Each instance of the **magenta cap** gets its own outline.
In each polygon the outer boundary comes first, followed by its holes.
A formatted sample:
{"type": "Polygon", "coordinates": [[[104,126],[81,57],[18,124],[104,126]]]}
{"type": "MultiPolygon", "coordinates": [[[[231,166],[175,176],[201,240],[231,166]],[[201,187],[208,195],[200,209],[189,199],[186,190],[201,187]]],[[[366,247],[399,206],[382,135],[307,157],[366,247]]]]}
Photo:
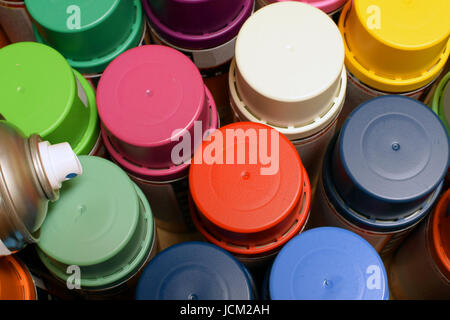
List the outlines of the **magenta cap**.
{"type": "MultiPolygon", "coordinates": [[[[296,1],[307,3],[322,10],[323,11],[329,14],[344,6],[344,4],[348,1],[346,0],[298,0],[296,1]]],[[[280,2],[285,1],[289,1],[287,0],[267,0],[267,2],[272,3],[280,2]]]]}
{"type": "Polygon", "coordinates": [[[203,134],[207,129],[217,129],[217,112],[212,96],[204,84],[200,73],[191,60],[181,53],[169,47],[156,45],[145,45],[124,52],[109,64],[101,77],[97,90],[97,104],[102,126],[102,133],[106,148],[116,162],[133,175],[152,181],[170,181],[187,175],[189,164],[174,165],[171,158],[172,149],[184,139],[174,139],[189,132],[191,139],[191,153],[182,157],[189,159],[194,152],[194,121],[201,121],[203,134]],[[172,135],[177,128],[181,130],[176,136],[172,135]]]}
{"type": "Polygon", "coordinates": [[[233,39],[238,33],[242,25],[251,14],[254,7],[254,0],[249,0],[141,0],[150,23],[152,27],[161,38],[173,45],[184,48],[193,49],[203,49],[217,47],[233,39]]]}

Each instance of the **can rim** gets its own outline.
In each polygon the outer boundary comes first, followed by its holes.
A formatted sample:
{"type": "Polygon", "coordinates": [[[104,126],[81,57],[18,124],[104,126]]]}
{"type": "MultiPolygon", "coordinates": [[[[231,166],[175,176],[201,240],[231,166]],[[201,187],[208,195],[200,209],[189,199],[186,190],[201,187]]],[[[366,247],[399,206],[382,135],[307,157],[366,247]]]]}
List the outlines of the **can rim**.
{"type": "Polygon", "coordinates": [[[441,57],[436,64],[425,72],[418,76],[411,76],[402,78],[397,75],[394,75],[390,78],[379,75],[365,67],[355,58],[355,55],[348,45],[346,31],[346,24],[348,16],[352,7],[353,1],[348,1],[342,10],[341,16],[339,20],[338,26],[340,30],[344,41],[345,53],[345,64],[347,67],[356,77],[372,87],[387,92],[400,93],[402,92],[413,91],[425,86],[435,79],[443,69],[450,55],[450,37],[448,40],[439,56],[437,58],[441,57]]]}
{"type": "MultiPolygon", "coordinates": [[[[118,271],[105,276],[101,276],[95,279],[85,280],[81,275],[81,283],[82,291],[85,290],[97,291],[102,290],[112,289],[123,284],[132,278],[144,267],[148,259],[151,255],[156,241],[155,225],[153,221],[153,215],[151,211],[150,206],[143,193],[134,182],[132,182],[134,186],[140,201],[145,212],[140,213],[141,217],[144,221],[147,220],[148,231],[145,236],[145,238],[150,236],[150,231],[151,229],[152,241],[147,241],[143,238],[140,243],[145,243],[145,245],[141,245],[138,254],[132,259],[135,260],[137,256],[141,256],[135,267],[122,268],[118,271]]],[[[52,258],[47,256],[43,251],[37,248],[37,252],[40,259],[49,271],[59,280],[63,282],[67,280],[69,276],[59,265],[57,261],[54,262],[52,258]]],[[[82,276],[83,273],[83,266],[80,266],[82,276]]],[[[66,266],[65,264],[61,264],[61,266],[66,266]]]]}
{"type": "Polygon", "coordinates": [[[440,118],[444,124],[446,128],[448,133],[450,134],[450,122],[449,124],[450,119],[446,118],[444,109],[443,100],[446,90],[450,90],[450,72],[448,72],[442,79],[439,83],[434,94],[432,104],[432,108],[435,113],[439,115],[440,118]]]}
{"type": "Polygon", "coordinates": [[[287,227],[285,231],[277,238],[264,244],[259,244],[245,245],[234,243],[228,239],[229,240],[222,240],[220,235],[215,234],[201,219],[199,216],[201,214],[196,207],[191,196],[189,198],[189,205],[192,219],[198,231],[210,242],[234,254],[241,255],[246,258],[250,256],[266,255],[280,249],[280,247],[293,237],[301,232],[305,227],[310,214],[311,196],[311,185],[305,169],[303,167],[304,181],[302,195],[299,200],[300,202],[298,207],[295,220],[293,224],[287,227]]]}
{"type": "MultiPolygon", "coordinates": [[[[320,9],[326,13],[330,16],[331,16],[341,10],[345,4],[346,0],[322,0],[320,1],[316,1],[312,3],[309,4],[316,7],[320,9]]],[[[277,0],[257,0],[267,5],[269,5],[273,3],[280,2],[277,0]]]]}
{"type": "Polygon", "coordinates": [[[236,83],[236,62],[234,58],[230,66],[228,86],[229,86],[230,102],[232,110],[238,115],[238,118],[242,118],[252,122],[261,123],[269,126],[286,135],[289,140],[295,140],[310,137],[327,127],[336,119],[343,107],[346,93],[347,83],[347,73],[344,66],[340,77],[341,79],[339,87],[336,95],[331,103],[329,108],[326,113],[319,118],[314,120],[309,124],[296,127],[280,127],[262,119],[260,119],[250,111],[239,95],[236,83]]]}
{"type": "Polygon", "coordinates": [[[255,1],[251,0],[243,0],[246,2],[237,16],[227,25],[216,31],[199,35],[190,34],[186,34],[172,29],[163,24],[153,12],[150,7],[148,0],[142,0],[142,4],[148,20],[153,29],[157,30],[158,35],[165,34],[164,38],[178,46],[194,49],[209,48],[213,48],[222,44],[237,36],[240,28],[245,21],[255,10],[255,1]]]}
{"type": "Polygon", "coordinates": [[[12,298],[15,300],[37,300],[37,290],[33,279],[28,269],[24,263],[16,257],[11,256],[7,256],[2,258],[4,263],[9,263],[14,270],[14,274],[16,277],[15,281],[22,289],[22,296],[12,298]]]}
{"type": "MultiPolygon", "coordinates": [[[[440,270],[445,275],[448,280],[450,280],[450,252],[447,251],[450,250],[448,243],[446,248],[443,237],[443,228],[444,228],[441,224],[442,220],[447,213],[449,209],[450,203],[450,188],[442,195],[442,198],[438,202],[434,211],[431,217],[431,222],[432,246],[434,252],[437,257],[437,263],[440,270]]],[[[450,217],[445,218],[450,220],[450,217]]]]}
{"type": "MultiPolygon", "coordinates": [[[[126,40],[122,42],[119,46],[113,49],[113,51],[103,56],[88,60],[77,60],[66,58],[70,66],[83,73],[94,73],[103,72],[109,63],[122,53],[129,49],[134,47],[139,43],[138,41],[144,37],[146,30],[143,15],[143,9],[140,0],[132,0],[136,9],[136,18],[131,28],[131,30],[126,40]]],[[[32,25],[33,32],[37,42],[49,45],[40,34],[34,22],[32,25]]]]}
{"type": "Polygon", "coordinates": [[[342,218],[363,229],[377,232],[395,232],[409,229],[416,225],[425,218],[438,196],[443,186],[443,181],[440,182],[434,191],[425,199],[422,207],[409,215],[396,220],[389,220],[371,219],[363,214],[352,209],[339,194],[334,185],[330,174],[331,168],[331,161],[333,153],[340,131],[335,134],[330,143],[325,154],[322,169],[322,176],[321,180],[324,188],[325,194],[335,210],[342,218]]]}
{"type": "MultiPolygon", "coordinates": [[[[168,168],[159,169],[146,167],[136,164],[118,151],[111,142],[103,124],[101,126],[102,134],[105,146],[112,158],[124,169],[135,177],[154,182],[161,182],[177,180],[187,176],[190,165],[191,158],[187,161],[181,164],[172,166],[168,168]]],[[[213,97],[208,88],[204,84],[206,98],[207,98],[211,124],[206,130],[216,130],[218,127],[219,117],[213,97]]]]}

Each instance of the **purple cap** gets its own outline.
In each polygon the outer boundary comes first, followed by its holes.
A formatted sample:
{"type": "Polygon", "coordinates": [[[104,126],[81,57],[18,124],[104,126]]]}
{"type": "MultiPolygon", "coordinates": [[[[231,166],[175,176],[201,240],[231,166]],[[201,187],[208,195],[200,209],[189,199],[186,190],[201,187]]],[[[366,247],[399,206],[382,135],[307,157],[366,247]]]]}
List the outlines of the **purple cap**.
{"type": "Polygon", "coordinates": [[[217,47],[233,39],[238,33],[242,25],[251,14],[253,10],[254,4],[254,0],[143,0],[142,3],[151,25],[157,34],[164,40],[176,46],[189,49],[203,49],[217,47]]]}

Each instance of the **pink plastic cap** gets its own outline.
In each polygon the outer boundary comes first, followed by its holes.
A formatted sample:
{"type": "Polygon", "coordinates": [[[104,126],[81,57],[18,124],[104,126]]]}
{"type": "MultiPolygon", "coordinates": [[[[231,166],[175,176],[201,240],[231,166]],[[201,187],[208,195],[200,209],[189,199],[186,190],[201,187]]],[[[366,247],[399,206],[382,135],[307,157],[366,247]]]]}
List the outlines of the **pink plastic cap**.
{"type": "Polygon", "coordinates": [[[181,141],[173,138],[189,133],[191,138],[191,154],[183,155],[189,159],[194,149],[194,121],[201,121],[203,133],[208,129],[217,127],[217,115],[214,102],[204,84],[198,69],[185,55],[169,47],[153,45],[146,45],[129,50],[120,55],[107,67],[100,80],[97,91],[97,103],[105,144],[115,161],[132,174],[152,180],[163,180],[175,178],[188,169],[186,165],[173,163],[171,155],[173,147],[181,141]],[[182,130],[174,135],[176,129],[182,130]]]}

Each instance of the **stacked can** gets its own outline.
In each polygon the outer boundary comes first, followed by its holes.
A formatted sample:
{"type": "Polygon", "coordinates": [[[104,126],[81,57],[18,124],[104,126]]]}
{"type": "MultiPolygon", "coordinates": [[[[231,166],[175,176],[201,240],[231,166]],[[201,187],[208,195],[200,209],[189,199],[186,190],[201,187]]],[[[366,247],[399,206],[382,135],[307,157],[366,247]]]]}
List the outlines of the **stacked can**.
{"type": "Polygon", "coordinates": [[[388,279],[384,265],[380,257],[367,241],[354,233],[343,229],[330,227],[323,227],[306,231],[289,241],[283,248],[276,258],[270,271],[270,275],[264,289],[266,298],[274,300],[389,300],[389,294],[388,279]]]}
{"type": "Polygon", "coordinates": [[[386,261],[405,237],[428,213],[438,196],[449,164],[449,143],[446,131],[440,120],[427,106],[416,100],[407,97],[391,95],[373,99],[363,104],[350,115],[338,137],[331,142],[324,159],[322,176],[318,190],[318,197],[312,212],[313,226],[337,226],[351,230],[368,240],[386,261]]]}
{"type": "Polygon", "coordinates": [[[37,298],[36,288],[30,273],[23,263],[11,256],[0,258],[0,300],[36,300],[37,298]]]}
{"type": "Polygon", "coordinates": [[[450,299],[450,217],[449,213],[450,203],[450,190],[446,190],[427,222],[422,224],[420,228],[411,235],[399,249],[396,253],[390,269],[390,282],[393,295],[396,299],[450,299]]]}
{"type": "MultiPolygon", "coordinates": [[[[302,2],[307,3],[320,9],[326,13],[334,19],[341,11],[347,0],[295,0],[302,2]]],[[[289,0],[256,0],[257,5],[258,9],[270,4],[280,2],[287,1],[289,0]]]]}
{"type": "Polygon", "coordinates": [[[258,269],[275,256],[285,243],[304,229],[309,215],[311,191],[308,176],[294,147],[287,138],[268,126],[256,123],[242,122],[225,126],[216,131],[196,151],[189,175],[190,190],[192,197],[192,217],[197,228],[208,241],[232,253],[242,262],[252,269],[258,269]],[[215,156],[210,156],[214,149],[215,156]]]}
{"type": "Polygon", "coordinates": [[[46,141],[42,141],[38,135],[33,135],[28,139],[14,126],[8,122],[0,121],[0,248],[0,257],[14,253],[24,248],[27,243],[33,243],[39,241],[39,230],[46,216],[48,202],[57,200],[62,182],[82,173],[82,168],[76,156],[67,143],[51,145],[46,141]]]}
{"type": "Polygon", "coordinates": [[[49,0],[25,0],[26,6],[34,22],[34,33],[38,42],[48,44],[60,52],[68,61],[71,66],[80,72],[95,85],[96,85],[102,73],[108,64],[119,55],[127,50],[144,43],[146,35],[146,26],[144,22],[141,4],[139,0],[102,0],[98,1],[64,0],[57,1],[49,0]]]}
{"type": "Polygon", "coordinates": [[[32,28],[32,23],[23,1],[15,0],[0,0],[0,48],[2,43],[1,38],[3,34],[6,43],[12,43],[26,41],[35,41],[35,39],[32,28]]]}
{"type": "Polygon", "coordinates": [[[0,49],[9,44],[10,43],[6,35],[4,29],[3,31],[1,24],[0,26],[0,49]]]}
{"type": "Polygon", "coordinates": [[[205,85],[197,68],[185,55],[171,48],[157,45],[149,45],[132,49],[121,55],[108,66],[99,82],[97,99],[99,113],[102,124],[102,132],[107,150],[115,161],[123,168],[145,193],[151,204],[158,227],[171,231],[180,232],[195,230],[189,215],[187,174],[189,169],[189,162],[195,147],[199,145],[204,135],[210,130],[217,129],[218,117],[213,98],[205,85]]]}
{"type": "Polygon", "coordinates": [[[201,242],[186,242],[171,247],[158,254],[148,265],[142,273],[137,286],[136,295],[136,300],[254,300],[256,292],[252,277],[246,268],[230,254],[217,246],[201,242]]]}
{"type": "Polygon", "coordinates": [[[246,21],[239,34],[236,44],[236,57],[230,68],[229,85],[232,106],[237,120],[257,122],[269,125],[288,137],[296,148],[309,175],[313,191],[320,172],[320,164],[328,144],[334,134],[337,118],[344,102],[346,87],[346,72],[344,66],[344,48],[342,39],[338,29],[332,20],[320,10],[304,3],[290,1],[278,3],[262,8],[246,21]],[[315,31],[321,37],[321,41],[316,40],[315,31]]]}
{"type": "Polygon", "coordinates": [[[450,53],[450,23],[448,17],[448,0],[417,1],[419,0],[406,1],[379,0],[375,2],[371,0],[354,0],[348,2],[344,8],[339,21],[339,28],[344,38],[346,51],[345,64],[348,70],[348,88],[346,100],[340,119],[339,127],[354,109],[363,102],[375,97],[391,93],[400,94],[417,99],[424,98],[430,86],[443,69],[450,53]]]}
{"type": "Polygon", "coordinates": [[[232,113],[229,107],[229,102],[227,91],[228,72],[230,63],[234,55],[236,37],[241,27],[254,10],[254,0],[202,0],[198,1],[180,0],[169,0],[163,1],[141,0],[147,15],[153,41],[158,44],[164,44],[182,52],[192,59],[195,64],[200,70],[203,77],[216,102],[222,124],[232,123],[232,113]]]}
{"type": "MultiPolygon", "coordinates": [[[[450,71],[443,78],[438,85],[435,91],[432,102],[432,108],[435,113],[438,114],[441,120],[444,124],[450,137],[450,71]]],[[[446,187],[450,187],[450,167],[446,179],[446,187]]]]}
{"type": "Polygon", "coordinates": [[[27,135],[38,133],[43,139],[53,143],[69,142],[77,155],[86,154],[102,156],[104,152],[103,144],[101,138],[94,90],[84,78],[76,71],[72,69],[62,55],[52,48],[42,44],[27,42],[23,42],[10,45],[0,49],[0,95],[2,99],[1,116],[18,127],[27,135]]]}
{"type": "Polygon", "coordinates": [[[134,286],[139,272],[156,252],[156,239],[152,214],[149,204],[142,192],[117,165],[104,159],[90,156],[81,156],[80,160],[84,170],[83,175],[66,183],[62,190],[60,199],[49,207],[47,218],[41,229],[41,238],[38,244],[38,254],[42,262],[56,278],[66,283],[70,289],[79,289],[79,293],[87,298],[111,298],[127,293],[127,290],[134,292],[134,286]]]}

